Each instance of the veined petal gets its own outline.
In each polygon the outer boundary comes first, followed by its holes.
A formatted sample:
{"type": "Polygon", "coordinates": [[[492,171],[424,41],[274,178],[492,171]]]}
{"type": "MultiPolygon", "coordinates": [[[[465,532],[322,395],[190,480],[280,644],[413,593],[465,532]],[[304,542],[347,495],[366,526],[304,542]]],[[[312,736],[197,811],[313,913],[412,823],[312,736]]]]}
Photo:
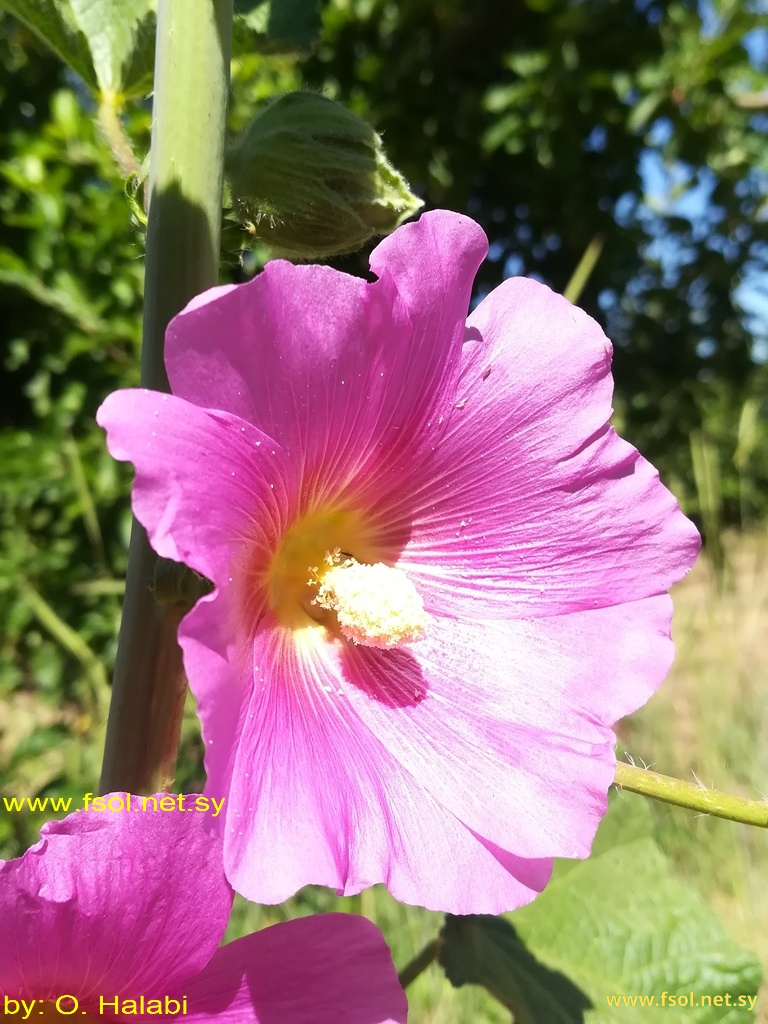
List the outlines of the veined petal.
{"type": "Polygon", "coordinates": [[[104,401],[97,414],[97,421],[108,433],[108,448],[115,459],[132,462],[137,470],[131,498],[135,515],[146,528],[153,548],[162,556],[185,563],[219,584],[229,582],[233,561],[247,552],[252,560],[261,549],[265,558],[288,517],[295,498],[295,475],[277,443],[253,425],[226,413],[208,411],[175,397],[139,389],[114,392],[104,401]]]}
{"type": "Polygon", "coordinates": [[[201,722],[205,768],[207,780],[206,793],[218,799],[227,795],[237,749],[237,738],[242,730],[253,687],[253,660],[249,634],[243,627],[243,614],[236,588],[229,584],[203,597],[181,622],[178,635],[190,686],[198,701],[197,712],[201,722]]]}
{"type": "MultiPolygon", "coordinates": [[[[237,748],[226,806],[225,869],[236,890],[255,902],[279,903],[308,883],[327,885],[349,895],[382,881],[398,900],[457,913],[498,912],[528,903],[545,885],[551,870],[551,860],[526,860],[494,847],[470,831],[397,762],[355,712],[319,632],[311,629],[299,644],[286,630],[263,626],[254,642],[255,689],[239,734],[231,737],[237,748]]],[[[187,667],[199,698],[204,699],[207,682],[188,657],[187,667]]]]}
{"type": "Polygon", "coordinates": [[[438,212],[398,230],[372,253],[371,266],[380,279],[371,284],[324,266],[296,266],[274,260],[252,281],[235,288],[215,290],[214,302],[200,296],[168,326],[165,360],[174,393],[202,407],[223,409],[259,426],[300,462],[305,488],[318,503],[361,478],[370,487],[372,475],[384,474],[393,481],[400,465],[428,451],[442,428],[438,412],[449,408],[455,387],[461,343],[473,276],[487,249],[487,240],[477,225],[460,215],[438,212]],[[418,266],[412,262],[416,248],[419,252],[418,266]]]}
{"type": "Polygon", "coordinates": [[[233,894],[224,877],[220,839],[207,834],[200,815],[177,812],[82,811],[42,826],[41,840],[19,859],[0,863],[0,992],[43,999],[67,993],[77,996],[84,1010],[99,1005],[99,996],[163,995],[203,968],[219,945],[228,921],[233,894]]]}
{"type": "Polygon", "coordinates": [[[611,346],[594,320],[537,282],[514,278],[493,291],[470,317],[456,404],[445,435],[429,463],[419,466],[386,502],[388,529],[398,538],[408,526],[410,540],[399,558],[432,610],[445,614],[471,614],[477,618],[543,616],[617,604],[664,592],[689,570],[699,546],[698,533],[658,478],[656,471],[609,427],[611,392],[611,346]]]}
{"type": "Polygon", "coordinates": [[[665,595],[618,607],[543,619],[483,622],[432,620],[425,638],[411,646],[411,655],[422,679],[415,684],[391,652],[352,647],[329,647],[347,697],[362,721],[407,771],[448,810],[485,839],[524,858],[588,856],[594,834],[606,807],[606,797],[615,769],[613,722],[642,705],[666,676],[674,650],[668,635],[672,601],[665,595]]]}
{"type": "Polygon", "coordinates": [[[381,241],[370,255],[370,268],[382,281],[391,280],[406,308],[414,329],[413,347],[416,352],[423,352],[426,358],[414,363],[406,376],[409,390],[415,389],[422,407],[420,429],[410,438],[412,462],[422,432],[426,431],[431,442],[442,434],[442,421],[446,419],[452,407],[461,364],[460,357],[465,330],[465,323],[475,276],[488,251],[488,240],[482,229],[471,219],[449,211],[436,210],[423,214],[418,221],[408,223],[381,241]],[[420,375],[417,381],[411,379],[412,372],[420,375]]]}
{"type": "Polygon", "coordinates": [[[407,1002],[397,977],[388,948],[379,930],[365,918],[343,914],[325,914],[301,918],[278,924],[225,945],[217,952],[204,972],[185,986],[188,1009],[186,1021],[218,1021],[239,1024],[406,1024],[407,1002]]]}

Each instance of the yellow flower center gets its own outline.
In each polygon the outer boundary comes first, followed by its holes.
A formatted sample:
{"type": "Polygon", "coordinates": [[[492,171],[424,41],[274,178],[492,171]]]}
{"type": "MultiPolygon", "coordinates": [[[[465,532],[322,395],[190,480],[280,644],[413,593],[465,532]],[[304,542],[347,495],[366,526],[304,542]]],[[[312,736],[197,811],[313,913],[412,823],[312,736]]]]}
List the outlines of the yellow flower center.
{"type": "Polygon", "coordinates": [[[359,510],[326,507],[304,515],[286,532],[266,572],[267,597],[270,607],[282,624],[292,629],[323,628],[330,633],[367,646],[389,648],[418,639],[423,634],[427,619],[422,600],[406,574],[387,563],[387,553],[378,539],[375,527],[359,510]]]}

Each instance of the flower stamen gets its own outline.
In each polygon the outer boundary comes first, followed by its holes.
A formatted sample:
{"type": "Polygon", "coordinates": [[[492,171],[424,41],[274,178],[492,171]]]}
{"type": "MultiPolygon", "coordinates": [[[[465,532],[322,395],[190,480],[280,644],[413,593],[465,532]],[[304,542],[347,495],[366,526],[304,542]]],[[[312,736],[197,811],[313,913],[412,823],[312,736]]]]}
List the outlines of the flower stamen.
{"type": "Polygon", "coordinates": [[[354,643],[372,647],[391,648],[420,639],[428,622],[422,599],[410,579],[400,570],[381,562],[370,564],[360,563],[336,550],[325,555],[325,565],[311,570],[312,575],[309,584],[318,588],[317,594],[312,603],[334,612],[343,635],[354,643]]]}

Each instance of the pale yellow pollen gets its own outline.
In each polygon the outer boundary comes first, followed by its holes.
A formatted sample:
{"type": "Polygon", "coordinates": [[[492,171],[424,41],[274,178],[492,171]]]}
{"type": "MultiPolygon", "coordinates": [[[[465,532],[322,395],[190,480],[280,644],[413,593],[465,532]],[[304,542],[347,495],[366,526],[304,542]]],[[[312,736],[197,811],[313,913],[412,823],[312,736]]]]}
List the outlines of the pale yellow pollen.
{"type": "Polygon", "coordinates": [[[309,582],[318,586],[318,592],[312,603],[335,612],[339,627],[343,635],[354,643],[373,647],[390,648],[419,639],[423,634],[428,620],[422,600],[413,584],[401,570],[382,563],[362,564],[351,558],[343,558],[337,550],[325,557],[327,568],[312,570],[315,578],[309,582]]]}

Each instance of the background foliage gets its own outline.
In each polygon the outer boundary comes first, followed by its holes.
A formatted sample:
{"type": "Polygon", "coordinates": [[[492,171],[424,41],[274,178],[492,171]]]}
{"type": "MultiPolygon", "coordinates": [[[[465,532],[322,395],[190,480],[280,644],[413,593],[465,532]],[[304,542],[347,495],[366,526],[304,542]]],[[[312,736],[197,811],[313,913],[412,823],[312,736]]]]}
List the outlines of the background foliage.
{"type": "MultiPolygon", "coordinates": [[[[382,132],[389,157],[429,207],[442,206],[472,214],[491,237],[491,256],[478,276],[478,298],[509,274],[534,274],[562,291],[588,245],[601,253],[579,300],[616,342],[617,418],[622,430],[659,468],[706,533],[709,550],[721,572],[729,565],[723,527],[764,527],[768,518],[768,340],[764,299],[768,237],[766,128],[768,124],[768,47],[763,0],[710,2],[635,0],[329,0],[319,43],[308,60],[298,60],[315,31],[311,16],[293,40],[267,4],[256,4],[238,24],[229,127],[237,132],[269,96],[303,86],[344,101],[382,132]]],[[[108,458],[92,415],[108,391],[138,382],[143,236],[84,83],[41,46],[30,28],[0,13],[0,302],[3,308],[0,404],[0,794],[76,796],[95,788],[127,548],[129,470],[108,458]]],[[[133,100],[123,109],[123,126],[141,162],[149,145],[145,51],[138,45],[119,58],[131,71],[133,100]]],[[[232,219],[224,232],[225,277],[238,281],[262,265],[264,251],[240,253],[247,238],[232,219]]],[[[398,947],[431,927],[375,893],[370,904],[398,947]]],[[[0,814],[0,856],[15,856],[34,840],[39,823],[31,816],[0,814]]],[[[194,713],[189,707],[178,785],[193,789],[201,782],[194,713]]],[[[685,867],[689,841],[658,816],[647,823],[678,866],[685,867]]],[[[752,716],[730,752],[730,765],[764,737],[765,716],[752,716]]],[[[463,1019],[505,1020],[509,1015],[469,995],[463,1019]]],[[[708,897],[730,891],[711,877],[703,866],[699,888],[708,897]]],[[[346,271],[365,272],[365,253],[333,261],[346,271]]],[[[747,873],[766,863],[758,852],[738,846],[747,873]]],[[[536,928],[521,914],[516,926],[536,953],[536,928]]],[[[420,980],[417,996],[438,1021],[438,1004],[420,980]]],[[[329,897],[309,894],[290,911],[313,909],[329,897]]],[[[749,796],[761,776],[753,764],[742,781],[749,796]]],[[[669,870],[648,850],[635,856],[660,871],[669,870]]],[[[692,754],[666,770],[701,769],[692,754]]],[[[753,960],[742,964],[744,984],[756,985],[753,960]]],[[[633,991],[633,979],[615,977],[615,991],[633,991]]],[[[766,684],[764,661],[748,671],[766,684]]],[[[635,734],[652,743],[640,718],[635,734]]],[[[741,706],[759,707],[758,692],[741,706]]],[[[577,997],[574,1020],[585,1019],[577,997]]],[[[579,968],[565,956],[570,978],[579,968]]],[[[235,919],[243,928],[252,908],[235,919]]]]}

